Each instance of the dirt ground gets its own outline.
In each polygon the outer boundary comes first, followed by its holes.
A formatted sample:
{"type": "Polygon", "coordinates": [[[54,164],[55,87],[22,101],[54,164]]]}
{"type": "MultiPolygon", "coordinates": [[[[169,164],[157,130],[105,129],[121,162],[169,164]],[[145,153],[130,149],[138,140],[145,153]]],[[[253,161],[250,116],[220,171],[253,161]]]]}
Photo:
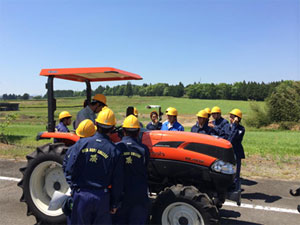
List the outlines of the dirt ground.
{"type": "MultiPolygon", "coordinates": [[[[263,157],[256,155],[252,155],[242,160],[241,176],[246,178],[266,178],[279,180],[300,181],[300,157],[292,157],[285,160],[275,160],[270,157],[263,157]]],[[[15,148],[15,145],[8,145],[0,143],[0,158],[12,158],[12,156],[1,154],[5,151],[15,148]]],[[[15,160],[25,160],[25,156],[24,158],[18,158],[15,160]]]]}
{"type": "Polygon", "coordinates": [[[264,157],[253,155],[247,158],[242,160],[241,176],[256,178],[268,178],[280,180],[299,181],[300,179],[300,157],[291,157],[285,160],[275,160],[268,157],[264,157]]]}

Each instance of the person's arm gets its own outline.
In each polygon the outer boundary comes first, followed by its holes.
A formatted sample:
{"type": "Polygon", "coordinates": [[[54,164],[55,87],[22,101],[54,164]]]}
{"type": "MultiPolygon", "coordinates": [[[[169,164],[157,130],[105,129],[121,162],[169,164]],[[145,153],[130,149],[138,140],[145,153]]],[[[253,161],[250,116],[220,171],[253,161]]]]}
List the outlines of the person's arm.
{"type": "Polygon", "coordinates": [[[77,161],[80,154],[79,144],[77,141],[77,143],[70,147],[67,152],[64,159],[63,164],[63,169],[67,183],[70,185],[71,189],[74,187],[73,182],[76,176],[77,172],[78,163],[77,161]]]}
{"type": "Polygon", "coordinates": [[[232,126],[231,132],[229,132],[227,137],[226,139],[232,143],[238,141],[240,141],[241,142],[243,138],[245,132],[244,128],[240,129],[238,129],[238,125],[237,123],[233,123],[232,126]]]}
{"type": "Polygon", "coordinates": [[[115,159],[115,166],[113,169],[112,177],[111,200],[111,213],[114,214],[120,206],[121,204],[121,199],[123,190],[124,180],[124,159],[121,153],[124,152],[119,148],[123,148],[118,145],[118,147],[116,147],[114,151],[118,154],[117,155],[115,159]]]}

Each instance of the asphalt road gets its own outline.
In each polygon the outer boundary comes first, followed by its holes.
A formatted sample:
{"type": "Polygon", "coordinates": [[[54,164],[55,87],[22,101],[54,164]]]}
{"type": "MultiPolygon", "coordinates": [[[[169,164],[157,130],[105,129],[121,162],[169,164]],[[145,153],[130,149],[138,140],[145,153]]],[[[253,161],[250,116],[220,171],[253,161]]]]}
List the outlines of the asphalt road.
{"type": "MultiPolygon", "coordinates": [[[[242,193],[242,204],[240,207],[236,206],[233,202],[227,201],[220,211],[221,217],[221,224],[260,225],[260,224],[269,225],[291,225],[300,224],[300,213],[297,212],[297,205],[300,204],[300,197],[294,197],[289,195],[289,190],[300,187],[300,182],[279,181],[263,179],[244,179],[242,183],[242,187],[244,190],[242,193]]],[[[19,172],[19,168],[25,165],[25,162],[18,162],[10,160],[0,160],[0,225],[31,225],[35,224],[35,218],[32,216],[26,216],[27,206],[19,201],[22,193],[20,188],[17,185],[17,179],[10,180],[7,178],[21,178],[21,173],[19,172]]]]}

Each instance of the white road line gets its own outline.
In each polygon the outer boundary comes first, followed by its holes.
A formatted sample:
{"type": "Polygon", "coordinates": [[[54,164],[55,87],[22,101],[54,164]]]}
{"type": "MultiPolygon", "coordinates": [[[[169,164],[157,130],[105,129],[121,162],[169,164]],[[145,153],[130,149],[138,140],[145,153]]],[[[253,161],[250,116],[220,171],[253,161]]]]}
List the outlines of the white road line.
{"type": "Polygon", "coordinates": [[[14,181],[18,182],[22,179],[17,178],[9,177],[0,176],[0,180],[3,180],[14,181]]]}
{"type": "Polygon", "coordinates": [[[237,204],[233,202],[230,202],[226,201],[223,205],[225,206],[239,207],[252,209],[261,210],[277,212],[287,213],[298,214],[300,213],[296,210],[283,208],[271,207],[266,206],[256,205],[241,203],[241,205],[239,206],[237,206],[237,204]]]}

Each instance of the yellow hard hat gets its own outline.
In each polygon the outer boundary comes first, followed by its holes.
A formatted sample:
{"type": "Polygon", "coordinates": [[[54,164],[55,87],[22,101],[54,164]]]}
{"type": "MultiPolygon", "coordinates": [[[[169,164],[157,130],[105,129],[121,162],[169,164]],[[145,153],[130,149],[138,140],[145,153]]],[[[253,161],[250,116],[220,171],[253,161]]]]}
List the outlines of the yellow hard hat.
{"type": "Polygon", "coordinates": [[[67,111],[62,111],[59,115],[59,120],[64,119],[62,118],[72,117],[72,115],[67,111]]]}
{"type": "Polygon", "coordinates": [[[237,109],[234,109],[229,113],[232,114],[240,118],[242,118],[242,114],[241,110],[237,109]]]}
{"type": "Polygon", "coordinates": [[[208,114],[205,110],[201,110],[195,115],[198,117],[204,118],[208,118],[208,114]]]}
{"type": "Polygon", "coordinates": [[[97,94],[91,99],[93,100],[101,102],[105,104],[106,106],[106,97],[102,94],[97,94]]]}
{"type": "Polygon", "coordinates": [[[204,109],[207,114],[211,114],[211,109],[207,107],[207,108],[204,109]]]}
{"type": "Polygon", "coordinates": [[[134,106],[134,112],[133,112],[135,116],[138,116],[138,111],[134,106]]]}
{"type": "Polygon", "coordinates": [[[98,113],[97,119],[96,117],[96,122],[101,126],[107,128],[109,128],[115,125],[116,123],[116,119],[114,113],[111,109],[107,107],[107,108],[98,113]]]}
{"type": "Polygon", "coordinates": [[[140,125],[138,120],[136,116],[132,115],[128,115],[130,116],[126,117],[123,123],[123,126],[121,127],[126,128],[133,128],[137,129],[140,128],[140,125]]]}
{"type": "Polygon", "coordinates": [[[79,125],[76,130],[76,134],[80,137],[88,137],[93,136],[96,132],[97,128],[94,124],[90,119],[86,119],[82,121],[81,121],[79,125]]]}
{"type": "Polygon", "coordinates": [[[171,107],[170,107],[166,109],[166,115],[177,116],[178,114],[178,113],[176,109],[177,108],[171,107]]]}
{"type": "Polygon", "coordinates": [[[211,113],[221,113],[221,109],[217,106],[216,106],[212,108],[211,113]]]}

